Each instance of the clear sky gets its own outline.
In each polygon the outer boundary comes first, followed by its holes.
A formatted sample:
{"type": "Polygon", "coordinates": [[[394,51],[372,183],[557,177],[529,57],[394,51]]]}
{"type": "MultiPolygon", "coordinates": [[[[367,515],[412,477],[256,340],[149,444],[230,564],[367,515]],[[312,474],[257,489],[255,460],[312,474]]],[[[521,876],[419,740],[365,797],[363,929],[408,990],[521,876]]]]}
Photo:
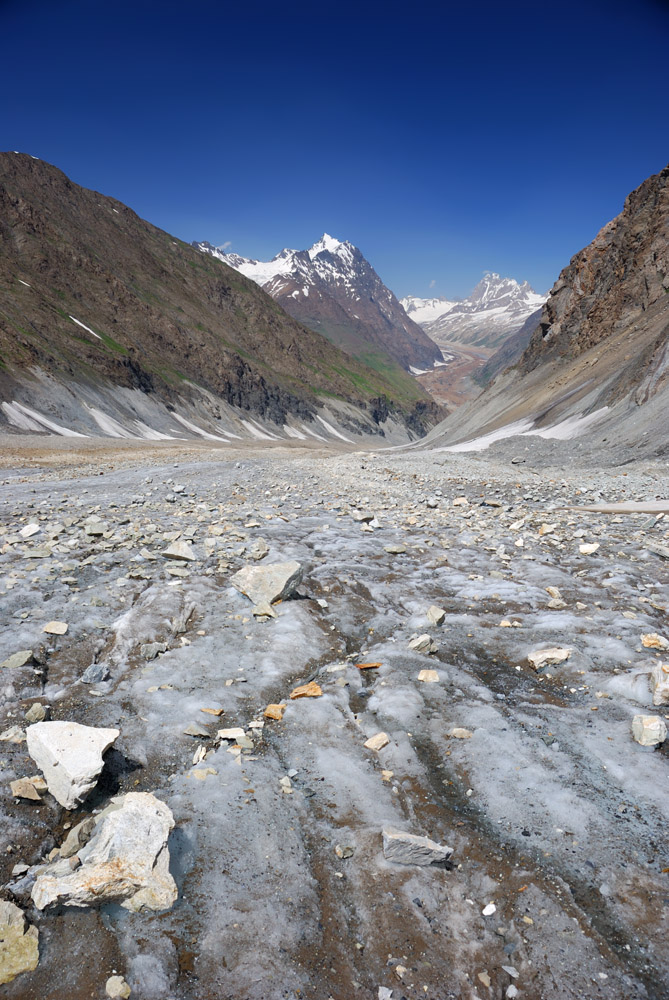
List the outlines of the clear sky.
{"type": "Polygon", "coordinates": [[[529,281],[539,292],[549,288],[563,265],[621,208],[627,193],[669,161],[669,6],[659,0],[564,0],[560,2],[358,2],[193,0],[179,3],[118,0],[0,0],[0,54],[2,61],[1,148],[25,151],[56,164],[78,183],[121,199],[145,218],[185,240],[203,239],[264,260],[285,246],[306,248],[325,231],[357,244],[397,295],[467,295],[486,269],[529,281]]]}

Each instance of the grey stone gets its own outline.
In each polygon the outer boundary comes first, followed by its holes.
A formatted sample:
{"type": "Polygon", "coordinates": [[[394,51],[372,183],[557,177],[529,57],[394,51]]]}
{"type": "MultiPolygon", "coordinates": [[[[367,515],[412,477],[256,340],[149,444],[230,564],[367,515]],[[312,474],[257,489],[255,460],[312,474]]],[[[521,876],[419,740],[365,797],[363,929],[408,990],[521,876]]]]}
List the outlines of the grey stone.
{"type": "Polygon", "coordinates": [[[162,556],[168,559],[186,561],[195,561],[197,557],[192,548],[186,541],[175,541],[162,552],[162,556]]]}
{"type": "Polygon", "coordinates": [[[177,889],[169,870],[168,836],[175,824],[169,807],[150,793],[140,792],[114,798],[110,806],[97,817],[92,837],[79,852],[80,867],[68,873],[62,861],[49,866],[38,875],[32,890],[32,899],[39,910],[51,905],[65,905],[85,907],[115,902],[134,912],[170,909],[177,897],[177,889]]]}
{"type": "Polygon", "coordinates": [[[303,572],[301,564],[295,561],[276,563],[263,566],[245,566],[230,578],[230,582],[238,591],[246,596],[256,605],[271,604],[289,597],[299,585],[302,579],[303,572]]]}
{"type": "Polygon", "coordinates": [[[427,654],[435,653],[439,647],[428,634],[423,634],[410,640],[409,644],[409,648],[420,652],[429,653],[427,654]]]}
{"type": "Polygon", "coordinates": [[[92,684],[105,681],[110,677],[110,673],[108,665],[103,662],[99,663],[92,663],[85,671],[81,679],[85,684],[92,684]]]}
{"type": "Polygon", "coordinates": [[[388,829],[383,829],[383,852],[387,860],[397,863],[411,865],[427,866],[447,860],[453,854],[453,849],[444,845],[439,844],[426,837],[388,829]]]}
{"type": "Polygon", "coordinates": [[[35,701],[26,712],[24,718],[29,724],[46,721],[49,717],[50,713],[50,707],[35,701]]]}
{"type": "Polygon", "coordinates": [[[433,605],[428,608],[427,617],[430,622],[435,625],[442,625],[446,616],[446,611],[438,606],[433,605]]]}
{"type": "Polygon", "coordinates": [[[166,643],[158,642],[154,642],[140,645],[140,653],[143,658],[148,661],[155,659],[158,655],[167,651],[168,647],[166,643]]]}

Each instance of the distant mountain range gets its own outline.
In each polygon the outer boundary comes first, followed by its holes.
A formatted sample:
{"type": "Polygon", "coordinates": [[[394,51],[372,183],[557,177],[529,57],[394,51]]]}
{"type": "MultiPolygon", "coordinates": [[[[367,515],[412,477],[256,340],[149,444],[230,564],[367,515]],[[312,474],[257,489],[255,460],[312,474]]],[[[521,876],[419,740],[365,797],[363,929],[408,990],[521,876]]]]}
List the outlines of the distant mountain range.
{"type": "Polygon", "coordinates": [[[510,336],[521,329],[531,314],[543,305],[547,296],[536,293],[527,282],[519,283],[511,278],[502,278],[499,274],[490,273],[479,282],[469,297],[462,300],[448,300],[444,298],[425,299],[409,296],[400,300],[408,316],[416,322],[440,346],[457,343],[496,349],[510,336]]]}
{"type": "Polygon", "coordinates": [[[50,431],[68,436],[106,434],[114,437],[236,439],[309,438],[335,440],[354,435],[385,435],[387,440],[417,436],[438,419],[439,409],[412,377],[397,365],[389,372],[351,357],[291,317],[252,280],[143,220],[123,203],[72,183],[59,169],[26,154],[0,153],[0,423],[16,429],[50,431]]]}
{"type": "Polygon", "coordinates": [[[430,368],[442,359],[441,352],[434,342],[406,313],[395,296],[384,284],[359,249],[349,242],[324,235],[307,250],[282,249],[272,260],[264,262],[225,252],[206,242],[193,244],[199,249],[219,259],[256,282],[292,316],[348,353],[377,368],[387,367],[389,358],[405,370],[430,368]]]}

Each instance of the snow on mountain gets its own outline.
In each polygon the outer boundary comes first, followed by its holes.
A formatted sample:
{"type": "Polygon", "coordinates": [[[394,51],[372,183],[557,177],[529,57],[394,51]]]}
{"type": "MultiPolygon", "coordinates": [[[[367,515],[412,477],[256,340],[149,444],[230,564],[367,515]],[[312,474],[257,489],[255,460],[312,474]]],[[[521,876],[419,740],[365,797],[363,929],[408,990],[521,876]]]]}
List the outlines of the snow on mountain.
{"type": "Polygon", "coordinates": [[[408,297],[400,301],[407,312],[429,335],[440,346],[453,342],[493,348],[499,347],[506,338],[519,330],[531,314],[545,303],[547,296],[536,293],[527,282],[519,283],[511,278],[502,278],[498,273],[488,273],[477,285],[469,297],[455,302],[445,299],[423,299],[408,297]]]}
{"type": "Polygon", "coordinates": [[[261,261],[226,252],[205,242],[193,244],[202,251],[211,254],[259,284],[291,315],[309,327],[324,335],[350,354],[360,357],[379,350],[390,356],[407,370],[412,366],[421,368],[430,367],[442,358],[439,348],[407,314],[394,295],[384,284],[358,248],[348,241],[342,241],[325,233],[307,250],[284,249],[269,261],[261,261]]]}

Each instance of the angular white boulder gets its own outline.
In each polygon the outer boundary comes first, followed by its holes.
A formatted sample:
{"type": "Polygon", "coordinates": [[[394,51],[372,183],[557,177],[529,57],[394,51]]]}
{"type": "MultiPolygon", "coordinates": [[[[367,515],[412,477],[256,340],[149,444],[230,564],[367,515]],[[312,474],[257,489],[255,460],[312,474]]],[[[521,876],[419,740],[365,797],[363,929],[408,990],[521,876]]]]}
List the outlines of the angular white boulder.
{"type": "Polygon", "coordinates": [[[653,705],[658,706],[669,704],[669,663],[659,662],[652,669],[650,677],[650,688],[652,695],[652,701],[653,705]]]}
{"type": "Polygon", "coordinates": [[[82,801],[95,785],[103,766],[103,755],[120,735],[119,730],[90,727],[67,721],[38,722],[28,727],[26,733],[28,752],[43,773],[49,791],[60,804],[68,809],[73,809],[82,801]]]}
{"type": "Polygon", "coordinates": [[[429,634],[425,633],[410,640],[409,644],[409,648],[416,651],[431,654],[437,652],[439,647],[432,639],[429,634]]]}
{"type": "Polygon", "coordinates": [[[653,746],[658,745],[664,742],[667,736],[667,726],[663,719],[658,716],[640,715],[634,716],[632,723],[632,732],[634,740],[642,746],[653,746]]]}
{"type": "Polygon", "coordinates": [[[302,581],[303,570],[301,564],[297,560],[260,566],[245,566],[230,578],[230,583],[241,593],[248,597],[254,605],[271,604],[287,598],[292,594],[302,581]]]}
{"type": "Polygon", "coordinates": [[[571,657],[571,649],[560,647],[552,647],[543,649],[535,650],[529,653],[527,658],[532,667],[536,670],[550,664],[558,664],[565,661],[571,657]]]}
{"type": "Polygon", "coordinates": [[[383,851],[386,859],[395,863],[411,865],[427,866],[447,860],[453,854],[453,849],[444,845],[441,845],[426,837],[404,832],[387,829],[383,829],[383,851]]]}
{"type": "Polygon", "coordinates": [[[429,621],[434,625],[442,625],[446,617],[446,611],[435,605],[433,605],[428,608],[426,615],[429,621]]]}
{"type": "Polygon", "coordinates": [[[78,851],[79,867],[71,871],[71,860],[55,862],[38,875],[32,890],[32,899],[39,910],[51,905],[86,907],[115,902],[132,911],[170,909],[177,897],[177,887],[169,871],[168,835],[174,826],[173,815],[168,806],[150,793],[140,792],[114,798],[111,805],[98,816],[90,840],[78,851]]]}

